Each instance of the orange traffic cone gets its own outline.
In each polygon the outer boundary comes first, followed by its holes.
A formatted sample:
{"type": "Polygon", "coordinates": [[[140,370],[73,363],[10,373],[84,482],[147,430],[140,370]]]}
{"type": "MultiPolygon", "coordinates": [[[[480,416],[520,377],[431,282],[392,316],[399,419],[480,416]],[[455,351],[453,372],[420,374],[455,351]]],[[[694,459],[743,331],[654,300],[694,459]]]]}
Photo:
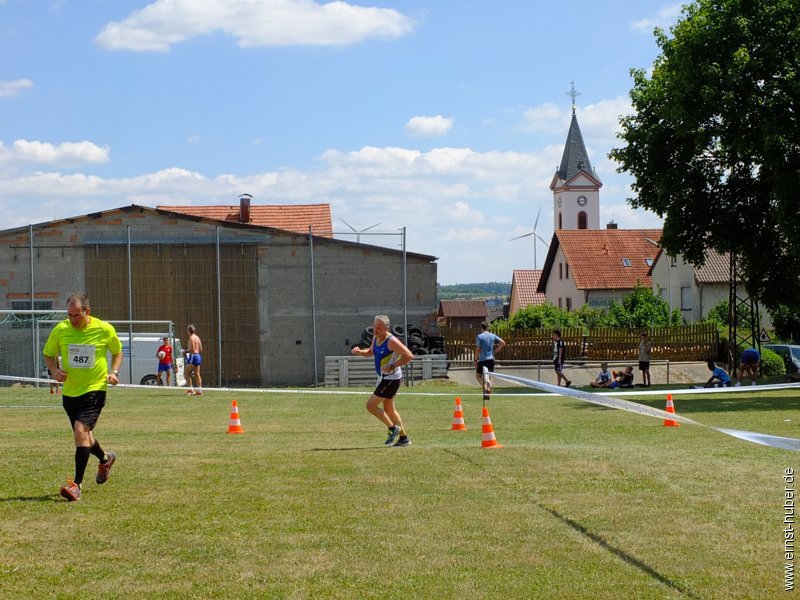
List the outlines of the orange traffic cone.
{"type": "MultiPolygon", "coordinates": [[[[676,414],[674,407],[672,398],[671,394],[668,394],[667,397],[666,412],[673,414],[676,414]]],[[[665,419],[663,423],[664,426],[675,427],[679,427],[680,423],[670,419],[665,419]]]]}
{"type": "Polygon", "coordinates": [[[232,402],[232,407],[230,416],[228,429],[227,433],[232,434],[244,434],[245,432],[241,425],[237,401],[235,398],[232,402]]]}
{"type": "Polygon", "coordinates": [[[467,427],[465,423],[463,414],[461,401],[460,397],[456,397],[455,402],[455,406],[452,425],[451,430],[467,430],[467,427]]]}
{"type": "Polygon", "coordinates": [[[482,448],[502,448],[502,445],[499,444],[496,439],[489,415],[488,409],[484,406],[483,410],[482,421],[482,448]]]}

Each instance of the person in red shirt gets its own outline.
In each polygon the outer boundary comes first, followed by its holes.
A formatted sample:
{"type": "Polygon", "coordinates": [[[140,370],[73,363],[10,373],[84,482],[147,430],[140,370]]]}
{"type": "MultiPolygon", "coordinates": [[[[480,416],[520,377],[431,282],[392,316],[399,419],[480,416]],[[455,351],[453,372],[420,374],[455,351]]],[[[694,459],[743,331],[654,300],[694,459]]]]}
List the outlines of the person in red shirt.
{"type": "Polygon", "coordinates": [[[169,342],[169,337],[163,337],[163,344],[158,349],[156,355],[158,359],[158,385],[162,385],[161,374],[165,372],[166,386],[170,386],[170,377],[172,369],[172,348],[169,342]],[[164,354],[163,358],[161,355],[162,351],[164,354]]]}

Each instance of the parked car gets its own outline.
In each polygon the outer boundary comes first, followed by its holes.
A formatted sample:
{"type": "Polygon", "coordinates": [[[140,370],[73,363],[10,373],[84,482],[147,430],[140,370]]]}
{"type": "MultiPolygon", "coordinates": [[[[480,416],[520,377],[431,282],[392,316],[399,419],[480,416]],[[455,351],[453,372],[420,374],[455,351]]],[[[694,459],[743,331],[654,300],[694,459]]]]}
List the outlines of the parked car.
{"type": "Polygon", "coordinates": [[[767,348],[779,355],[784,361],[787,374],[796,373],[800,372],[800,345],[794,345],[770,343],[768,344],[762,344],[762,348],[767,348]]]}

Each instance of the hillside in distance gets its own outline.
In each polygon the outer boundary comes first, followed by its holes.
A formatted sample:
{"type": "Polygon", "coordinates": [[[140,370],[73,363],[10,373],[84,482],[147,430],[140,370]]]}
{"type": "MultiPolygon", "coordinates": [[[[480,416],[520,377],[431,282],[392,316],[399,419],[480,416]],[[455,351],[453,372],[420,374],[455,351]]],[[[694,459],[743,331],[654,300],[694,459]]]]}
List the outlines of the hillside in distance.
{"type": "Polygon", "coordinates": [[[490,282],[486,283],[471,283],[447,285],[437,285],[438,300],[469,299],[501,300],[506,302],[510,293],[511,284],[502,282],[490,282]]]}

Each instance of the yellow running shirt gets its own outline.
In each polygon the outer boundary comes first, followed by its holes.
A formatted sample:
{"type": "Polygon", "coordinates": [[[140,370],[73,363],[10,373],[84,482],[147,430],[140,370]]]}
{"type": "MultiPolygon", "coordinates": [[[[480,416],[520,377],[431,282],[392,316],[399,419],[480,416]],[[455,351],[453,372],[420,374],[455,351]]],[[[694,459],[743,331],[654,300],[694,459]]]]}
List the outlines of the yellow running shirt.
{"type": "Polygon", "coordinates": [[[44,348],[43,354],[50,357],[61,356],[62,368],[68,375],[63,385],[63,395],[72,397],[79,396],[92,391],[106,390],[108,369],[107,354],[109,350],[112,355],[121,353],[121,343],[113,326],[91,315],[90,322],[85,328],[80,330],[73,327],[68,319],[61,322],[53,329],[44,348]]]}

